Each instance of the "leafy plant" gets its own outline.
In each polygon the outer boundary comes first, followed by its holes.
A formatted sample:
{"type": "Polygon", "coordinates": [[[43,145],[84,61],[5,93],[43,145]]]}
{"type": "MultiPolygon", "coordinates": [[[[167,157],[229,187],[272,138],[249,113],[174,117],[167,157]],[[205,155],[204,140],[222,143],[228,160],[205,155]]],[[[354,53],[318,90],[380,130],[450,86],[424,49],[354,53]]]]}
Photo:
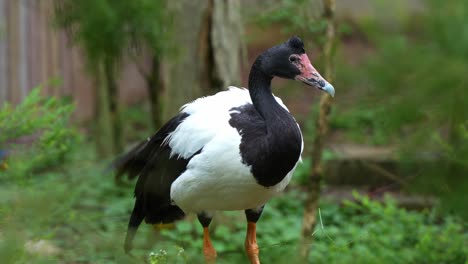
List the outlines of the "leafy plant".
{"type": "Polygon", "coordinates": [[[278,4],[273,5],[259,16],[256,18],[258,23],[262,26],[266,27],[267,25],[276,24],[281,24],[281,30],[285,33],[291,33],[298,34],[304,37],[308,37],[315,36],[317,40],[323,41],[323,33],[326,27],[326,22],[320,19],[321,14],[320,13],[322,9],[317,7],[320,7],[320,1],[314,0],[281,0],[278,4]],[[308,6],[314,6],[318,8],[306,8],[308,6]]]}
{"type": "Polygon", "coordinates": [[[119,60],[133,48],[137,48],[136,44],[141,42],[149,46],[151,50],[158,54],[168,50],[172,50],[169,41],[162,41],[168,38],[170,32],[168,25],[170,13],[166,8],[166,4],[164,0],[153,0],[115,1],[105,0],[101,1],[83,0],[78,2],[71,0],[57,2],[56,21],[57,25],[71,31],[73,39],[86,53],[88,62],[90,66],[108,59],[113,60],[119,60]]]}
{"type": "Polygon", "coordinates": [[[113,154],[118,156],[124,149],[123,132],[123,126],[120,114],[120,104],[118,98],[118,74],[121,68],[121,61],[126,56],[134,60],[136,51],[148,50],[152,53],[150,71],[148,75],[138,67],[146,80],[149,89],[153,116],[153,120],[159,120],[160,103],[155,95],[158,88],[160,59],[164,53],[172,49],[171,42],[167,40],[169,36],[172,13],[168,9],[166,0],[136,0],[132,1],[118,0],[102,0],[98,1],[90,0],[75,1],[71,0],[56,0],[55,21],[57,26],[65,30],[69,35],[73,44],[81,48],[85,56],[89,71],[94,79],[96,86],[95,98],[96,108],[96,129],[95,134],[97,150],[101,156],[113,154]]]}
{"type": "Polygon", "coordinates": [[[356,196],[358,202],[346,202],[341,210],[340,217],[327,214],[327,210],[323,210],[323,221],[325,225],[324,232],[318,232],[310,260],[321,263],[437,263],[465,263],[468,258],[467,244],[468,240],[468,234],[466,228],[459,219],[448,216],[441,219],[435,214],[428,212],[419,212],[409,211],[397,207],[395,201],[388,200],[383,204],[373,201],[368,198],[356,196]]]}
{"type": "Polygon", "coordinates": [[[10,104],[6,103],[0,111],[0,143],[1,149],[8,151],[8,159],[9,169],[4,171],[0,171],[0,175],[31,176],[31,173],[57,166],[65,161],[73,147],[75,147],[80,139],[80,136],[75,128],[69,124],[72,113],[74,109],[73,105],[62,100],[52,97],[45,97],[40,95],[40,88],[35,88],[20,104],[15,107],[10,104]]]}
{"type": "Polygon", "coordinates": [[[390,126],[388,122],[383,122],[380,116],[385,115],[387,108],[382,106],[368,107],[361,107],[357,106],[350,109],[342,110],[341,111],[338,105],[332,113],[330,121],[330,127],[333,129],[343,131],[349,141],[363,143],[361,144],[378,145],[389,144],[393,139],[397,128],[390,126]]]}
{"type": "MultiPolygon", "coordinates": [[[[104,164],[95,163],[93,145],[82,145],[70,154],[70,162],[63,164],[65,169],[39,173],[38,180],[26,185],[19,184],[0,185],[0,224],[2,231],[0,238],[0,258],[8,263],[18,261],[37,263],[86,262],[95,263],[141,263],[145,261],[161,264],[166,263],[203,263],[202,228],[193,215],[177,223],[174,228],[155,233],[150,225],[142,225],[135,240],[134,257],[125,255],[122,246],[128,219],[133,202],[131,186],[115,186],[112,177],[106,177],[103,173],[104,164]],[[48,256],[27,251],[24,246],[27,242],[42,240],[58,247],[60,254],[48,256]]],[[[468,252],[468,235],[466,225],[452,215],[440,215],[433,211],[414,212],[399,208],[389,199],[384,205],[364,197],[357,197],[357,202],[347,202],[342,206],[326,203],[321,204],[320,222],[310,240],[314,240],[310,261],[314,263],[440,263],[465,263],[468,252]]],[[[302,216],[304,192],[294,189],[268,203],[257,227],[261,258],[264,263],[302,263],[296,259],[302,216]]],[[[218,263],[245,263],[244,245],[246,224],[243,212],[217,213],[211,226],[212,239],[219,256],[218,263]]]]}
{"type": "MultiPolygon", "coordinates": [[[[380,203],[355,194],[356,202],[346,201],[343,206],[321,203],[320,223],[310,239],[314,241],[309,261],[313,263],[451,263],[465,263],[468,259],[468,233],[465,225],[458,219],[447,215],[442,218],[433,211],[416,212],[398,208],[395,201],[387,199],[385,203],[380,203]]],[[[303,192],[291,191],[280,198],[275,199],[266,207],[258,227],[258,240],[261,250],[261,260],[268,263],[301,263],[296,254],[300,232],[303,192]]],[[[212,236],[214,245],[218,252],[220,263],[241,263],[245,261],[243,242],[245,238],[245,218],[237,212],[228,213],[217,216],[212,236]]],[[[202,262],[202,235],[201,228],[195,219],[178,223],[174,229],[162,231],[163,236],[183,248],[188,262],[183,262],[181,258],[168,254],[166,259],[178,260],[182,263],[202,262]]],[[[160,244],[155,249],[171,250],[174,246],[160,244]]]]}
{"type": "MultiPolygon", "coordinates": [[[[363,68],[370,82],[368,95],[359,98],[358,107],[375,109],[378,114],[373,117],[375,132],[391,137],[400,147],[402,168],[404,172],[412,175],[415,179],[412,189],[439,196],[442,202],[441,207],[448,211],[455,212],[468,217],[462,201],[465,193],[462,189],[468,187],[468,155],[466,149],[468,142],[465,135],[468,124],[468,112],[466,108],[468,101],[466,94],[466,72],[468,72],[468,41],[466,23],[468,23],[468,4],[464,1],[452,1],[443,6],[439,1],[429,0],[425,2],[426,12],[407,20],[401,27],[399,32],[383,36],[381,32],[387,28],[369,28],[369,37],[376,45],[376,53],[370,57],[363,68]]],[[[356,110],[347,110],[351,113],[356,110]]]]}

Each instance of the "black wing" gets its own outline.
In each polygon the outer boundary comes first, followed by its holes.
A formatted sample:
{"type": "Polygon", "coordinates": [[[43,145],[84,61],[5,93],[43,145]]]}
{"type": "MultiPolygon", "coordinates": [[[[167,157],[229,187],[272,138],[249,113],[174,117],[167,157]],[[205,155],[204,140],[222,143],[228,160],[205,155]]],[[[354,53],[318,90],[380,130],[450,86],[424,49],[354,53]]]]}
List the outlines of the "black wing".
{"type": "Polygon", "coordinates": [[[170,157],[171,149],[169,145],[163,141],[182,122],[189,116],[187,113],[181,113],[173,118],[162,127],[157,133],[147,140],[139,144],[123,156],[118,159],[114,164],[117,171],[117,177],[126,174],[131,178],[138,177],[135,189],[135,203],[129,223],[125,243],[125,249],[127,252],[131,249],[133,237],[142,221],[153,224],[160,223],[169,223],[184,218],[184,212],[178,207],[171,204],[170,193],[171,185],[174,181],[185,169],[190,159],[184,159],[176,156],[170,157]]]}

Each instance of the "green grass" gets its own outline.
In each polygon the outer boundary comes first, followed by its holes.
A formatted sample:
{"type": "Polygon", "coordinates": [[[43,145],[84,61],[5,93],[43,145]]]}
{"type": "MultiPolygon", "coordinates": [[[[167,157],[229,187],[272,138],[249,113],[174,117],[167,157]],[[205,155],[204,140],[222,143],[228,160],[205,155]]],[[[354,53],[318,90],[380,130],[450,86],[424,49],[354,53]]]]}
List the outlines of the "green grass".
{"type": "Polygon", "coordinates": [[[0,247],[1,256],[15,251],[24,259],[29,260],[38,258],[24,252],[24,242],[45,239],[62,250],[57,258],[69,261],[91,260],[96,261],[115,261],[125,257],[122,252],[120,240],[125,230],[128,210],[132,204],[131,189],[115,186],[112,177],[102,173],[105,168],[105,163],[94,163],[93,158],[93,148],[86,148],[79,151],[72,157],[73,161],[67,166],[54,171],[37,174],[32,178],[18,182],[12,181],[4,183],[0,186],[1,212],[0,223],[2,232],[5,237],[0,247]],[[13,250],[10,248],[13,240],[18,242],[13,250]]]}
{"type": "MultiPolygon", "coordinates": [[[[132,186],[115,186],[112,176],[102,172],[107,162],[94,162],[93,149],[90,145],[73,154],[70,163],[51,172],[44,172],[29,180],[3,182],[0,188],[0,257],[3,263],[140,263],[144,260],[148,260],[151,252],[155,254],[152,258],[154,263],[202,263],[202,228],[193,216],[176,224],[174,228],[157,233],[148,225],[143,225],[138,232],[135,243],[134,257],[124,255],[122,246],[129,214],[133,205],[132,186]],[[47,257],[27,252],[24,246],[26,242],[45,240],[59,249],[59,254],[47,257]]],[[[440,216],[432,212],[412,212],[397,207],[392,200],[383,205],[361,197],[359,203],[346,203],[343,207],[325,203],[320,205],[323,230],[320,224],[310,240],[312,251],[310,262],[317,263],[463,263],[467,261],[468,237],[466,224],[451,216],[440,216]]],[[[258,225],[258,241],[261,248],[261,258],[266,263],[300,263],[296,256],[302,217],[302,203],[304,196],[303,192],[290,190],[284,195],[269,202],[258,225]]],[[[245,263],[243,244],[245,236],[245,219],[242,212],[229,212],[217,214],[211,227],[213,243],[219,254],[219,263],[245,263]]]]}

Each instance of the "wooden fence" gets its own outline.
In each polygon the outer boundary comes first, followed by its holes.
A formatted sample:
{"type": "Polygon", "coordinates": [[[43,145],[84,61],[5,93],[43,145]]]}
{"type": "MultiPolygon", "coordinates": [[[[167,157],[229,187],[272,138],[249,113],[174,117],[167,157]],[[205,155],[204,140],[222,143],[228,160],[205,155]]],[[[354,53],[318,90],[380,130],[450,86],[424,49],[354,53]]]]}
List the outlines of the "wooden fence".
{"type": "MultiPolygon", "coordinates": [[[[79,121],[87,120],[93,116],[94,110],[94,85],[86,70],[83,56],[77,48],[72,47],[65,34],[54,27],[51,19],[53,15],[53,0],[0,0],[0,107],[6,102],[17,103],[21,101],[32,88],[42,84],[44,94],[59,96],[71,96],[77,106],[76,117],[79,121]],[[60,80],[59,84],[53,80],[60,80]]],[[[142,99],[145,95],[145,85],[135,66],[126,60],[119,79],[120,93],[123,103],[134,103],[142,99]]]]}

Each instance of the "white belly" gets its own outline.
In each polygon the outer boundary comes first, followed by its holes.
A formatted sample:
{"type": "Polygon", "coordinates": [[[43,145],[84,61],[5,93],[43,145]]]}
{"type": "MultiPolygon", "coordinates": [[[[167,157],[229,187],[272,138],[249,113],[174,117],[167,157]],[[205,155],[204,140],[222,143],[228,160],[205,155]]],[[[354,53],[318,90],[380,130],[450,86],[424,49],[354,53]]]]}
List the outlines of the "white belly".
{"type": "Polygon", "coordinates": [[[263,205],[270,199],[284,190],[291,178],[294,168],[279,184],[267,188],[258,184],[250,171],[249,167],[242,163],[238,148],[240,141],[240,137],[234,129],[231,133],[226,133],[221,137],[215,139],[205,146],[202,152],[190,161],[185,172],[176,179],[171,187],[171,198],[185,213],[206,211],[229,210],[240,210],[256,208],[263,205]],[[208,159],[208,157],[217,157],[214,159],[208,159]]]}
{"type": "Polygon", "coordinates": [[[220,175],[216,178],[208,177],[204,177],[201,175],[196,175],[190,172],[187,172],[182,175],[172,184],[171,193],[171,198],[177,206],[179,206],[185,213],[207,211],[217,211],[253,209],[263,205],[273,197],[281,192],[287,185],[293,173],[289,173],[281,182],[274,186],[267,188],[259,185],[251,175],[237,175],[237,177],[228,174],[220,175]]]}

